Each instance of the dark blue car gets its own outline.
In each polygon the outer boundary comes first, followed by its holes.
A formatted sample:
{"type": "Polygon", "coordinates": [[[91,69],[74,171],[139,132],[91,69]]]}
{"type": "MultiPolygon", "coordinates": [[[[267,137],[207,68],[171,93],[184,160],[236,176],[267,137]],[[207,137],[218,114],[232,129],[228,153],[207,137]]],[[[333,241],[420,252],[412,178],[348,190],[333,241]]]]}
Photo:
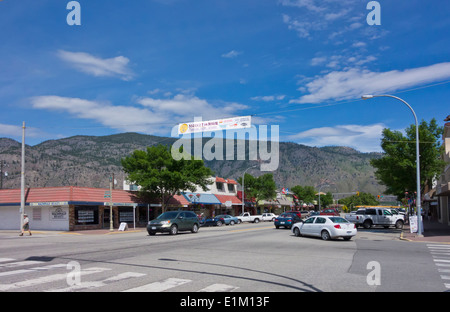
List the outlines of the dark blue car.
{"type": "Polygon", "coordinates": [[[289,228],[290,229],[293,225],[294,224],[299,222],[303,222],[301,218],[296,214],[292,213],[283,213],[277,217],[274,222],[274,224],[277,229],[281,227],[289,228]]]}

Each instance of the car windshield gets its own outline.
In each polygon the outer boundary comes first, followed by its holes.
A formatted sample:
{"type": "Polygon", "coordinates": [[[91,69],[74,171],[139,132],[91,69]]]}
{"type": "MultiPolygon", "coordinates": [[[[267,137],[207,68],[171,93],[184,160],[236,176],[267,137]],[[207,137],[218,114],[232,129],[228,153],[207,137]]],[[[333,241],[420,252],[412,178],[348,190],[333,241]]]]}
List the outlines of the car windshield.
{"type": "Polygon", "coordinates": [[[329,219],[334,223],[349,223],[349,221],[344,218],[340,217],[330,217],[329,219]]]}
{"type": "Polygon", "coordinates": [[[284,213],[279,217],[286,218],[291,218],[294,216],[292,214],[288,213],[284,213]]]}
{"type": "Polygon", "coordinates": [[[177,217],[178,213],[177,211],[169,211],[171,212],[166,212],[158,216],[157,219],[161,219],[164,220],[169,219],[173,219],[177,217]]]}

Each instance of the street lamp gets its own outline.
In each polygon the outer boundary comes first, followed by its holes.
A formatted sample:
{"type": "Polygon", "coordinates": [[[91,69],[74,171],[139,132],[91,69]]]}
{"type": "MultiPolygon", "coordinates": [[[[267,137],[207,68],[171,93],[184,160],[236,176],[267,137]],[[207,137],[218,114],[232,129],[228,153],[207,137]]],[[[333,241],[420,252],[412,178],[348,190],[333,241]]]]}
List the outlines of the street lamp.
{"type": "Polygon", "coordinates": [[[259,165],[256,165],[252,166],[246,169],[243,174],[242,183],[242,214],[244,213],[245,201],[244,189],[244,185],[245,173],[250,169],[258,166],[259,165]]]}
{"type": "Polygon", "coordinates": [[[421,215],[421,205],[420,182],[420,165],[419,142],[419,127],[417,117],[413,109],[407,102],[400,98],[395,96],[389,95],[362,95],[362,99],[366,100],[367,99],[371,99],[375,97],[390,97],[398,100],[405,104],[410,109],[413,114],[415,121],[416,129],[416,174],[417,184],[416,182],[417,193],[416,204],[417,210],[418,236],[422,236],[423,233],[421,215]]]}

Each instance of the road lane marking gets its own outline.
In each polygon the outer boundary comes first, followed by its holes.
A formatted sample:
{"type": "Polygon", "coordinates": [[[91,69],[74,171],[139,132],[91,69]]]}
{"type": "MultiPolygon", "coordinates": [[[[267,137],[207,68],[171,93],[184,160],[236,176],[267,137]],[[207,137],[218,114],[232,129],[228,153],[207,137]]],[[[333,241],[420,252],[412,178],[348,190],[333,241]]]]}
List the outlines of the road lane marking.
{"type": "Polygon", "coordinates": [[[88,289],[97,288],[105,286],[110,283],[120,281],[131,278],[135,278],[144,276],[147,275],[143,273],[131,272],[125,272],[105,279],[101,281],[85,282],[80,283],[82,284],[70,286],[66,288],[54,289],[48,291],[51,292],[69,292],[76,291],[84,289],[88,289]]]}
{"type": "Polygon", "coordinates": [[[182,285],[191,282],[191,280],[174,278],[169,278],[165,280],[160,282],[156,282],[137,287],[126,290],[123,291],[125,292],[160,292],[182,285]]]}
{"type": "Polygon", "coordinates": [[[198,291],[199,292],[230,292],[235,290],[239,288],[234,286],[223,284],[213,284],[209,286],[198,291]]]}
{"type": "MultiPolygon", "coordinates": [[[[45,276],[33,279],[23,281],[10,284],[0,284],[0,291],[5,291],[12,290],[20,288],[34,286],[66,279],[67,277],[67,273],[60,273],[62,274],[57,274],[45,276]]],[[[109,270],[111,270],[106,268],[97,268],[92,268],[86,269],[80,271],[80,275],[88,275],[98,273],[109,270]]]]}

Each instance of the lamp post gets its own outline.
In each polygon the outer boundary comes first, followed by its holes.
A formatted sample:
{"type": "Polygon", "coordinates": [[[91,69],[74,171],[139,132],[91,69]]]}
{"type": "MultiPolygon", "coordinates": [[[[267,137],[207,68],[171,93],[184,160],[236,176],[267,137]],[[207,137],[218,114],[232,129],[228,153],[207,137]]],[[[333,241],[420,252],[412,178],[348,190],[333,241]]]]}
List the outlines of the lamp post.
{"type": "Polygon", "coordinates": [[[418,236],[422,236],[423,234],[421,215],[421,205],[420,182],[420,165],[419,142],[419,126],[418,122],[417,117],[413,109],[407,102],[400,98],[395,96],[389,95],[362,95],[362,99],[366,100],[367,99],[371,99],[375,97],[388,97],[396,99],[400,101],[406,105],[410,109],[413,114],[415,121],[416,129],[416,174],[417,184],[416,182],[417,193],[416,204],[417,210],[418,236]]]}
{"type": "Polygon", "coordinates": [[[242,183],[242,214],[244,213],[245,201],[244,189],[244,185],[245,173],[250,169],[258,166],[259,165],[256,165],[252,166],[246,169],[243,174],[242,183]]]}

